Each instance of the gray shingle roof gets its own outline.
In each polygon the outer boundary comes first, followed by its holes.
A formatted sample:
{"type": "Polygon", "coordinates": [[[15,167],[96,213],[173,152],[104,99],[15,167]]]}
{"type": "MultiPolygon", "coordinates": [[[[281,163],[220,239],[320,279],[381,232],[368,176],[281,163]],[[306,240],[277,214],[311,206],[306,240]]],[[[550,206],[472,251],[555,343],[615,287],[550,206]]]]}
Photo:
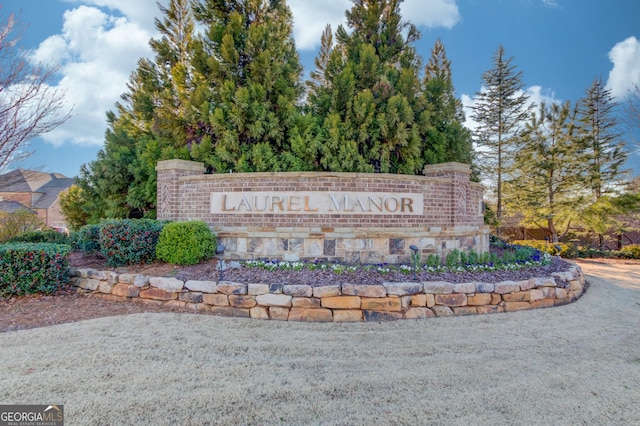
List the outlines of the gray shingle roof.
{"type": "Polygon", "coordinates": [[[33,207],[47,209],[55,202],[61,192],[72,186],[75,182],[75,178],[55,178],[41,187],[37,190],[43,194],[36,202],[33,207]]]}
{"type": "Polygon", "coordinates": [[[58,173],[49,173],[22,169],[18,169],[7,173],[0,175],[0,193],[21,193],[42,194],[38,197],[33,197],[36,201],[30,208],[48,209],[54,204],[61,191],[65,190],[75,183],[75,179],[67,177],[58,173]]]}
{"type": "Polygon", "coordinates": [[[13,213],[21,209],[27,210],[31,212],[33,212],[30,208],[18,202],[14,201],[0,201],[0,212],[11,213],[13,213]]]}

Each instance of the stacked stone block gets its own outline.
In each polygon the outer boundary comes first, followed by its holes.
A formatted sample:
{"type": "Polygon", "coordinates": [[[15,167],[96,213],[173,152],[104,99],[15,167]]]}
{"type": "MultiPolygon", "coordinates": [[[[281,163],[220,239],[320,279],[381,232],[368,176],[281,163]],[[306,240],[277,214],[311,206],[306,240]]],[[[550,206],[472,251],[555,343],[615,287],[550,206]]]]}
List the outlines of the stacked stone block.
{"type": "Polygon", "coordinates": [[[347,322],[413,319],[508,312],[564,305],[575,301],[583,294],[585,287],[584,275],[578,266],[572,266],[568,271],[553,274],[549,277],[533,278],[521,281],[452,283],[446,282],[415,282],[385,283],[381,285],[346,284],[315,287],[307,285],[247,284],[224,281],[183,281],[175,278],[157,277],[88,269],[73,269],[71,282],[80,292],[110,300],[135,301],[201,311],[223,316],[273,320],[324,322],[347,322]]]}

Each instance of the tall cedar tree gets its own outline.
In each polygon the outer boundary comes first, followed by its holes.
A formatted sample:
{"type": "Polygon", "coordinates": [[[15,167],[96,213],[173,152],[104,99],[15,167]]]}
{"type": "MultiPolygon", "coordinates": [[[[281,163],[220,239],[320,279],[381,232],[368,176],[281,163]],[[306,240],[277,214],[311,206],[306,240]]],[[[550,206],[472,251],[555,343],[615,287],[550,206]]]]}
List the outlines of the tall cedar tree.
{"type": "Polygon", "coordinates": [[[89,222],[96,222],[102,218],[145,217],[155,217],[156,189],[156,179],[155,166],[158,160],[174,158],[190,158],[185,145],[186,141],[185,128],[189,128],[193,101],[190,97],[197,77],[189,64],[192,55],[194,23],[187,0],[172,0],[168,8],[158,5],[165,19],[155,19],[156,27],[162,36],[159,40],[151,39],[150,44],[155,54],[154,62],[144,58],[139,60],[137,69],[130,76],[127,92],[121,96],[122,102],[116,103],[117,113],[108,112],[108,126],[105,138],[105,148],[99,152],[96,160],[82,167],[80,185],[87,200],[85,206],[89,222]]]}
{"type": "Polygon", "coordinates": [[[320,158],[321,169],[335,171],[399,173],[414,174],[421,171],[424,161],[421,156],[422,142],[419,118],[424,106],[419,77],[420,61],[412,44],[419,38],[419,32],[413,24],[402,21],[399,8],[401,0],[353,0],[353,6],[346,14],[348,31],[345,27],[339,26],[336,33],[336,45],[331,47],[330,29],[324,32],[319,56],[316,62],[317,69],[312,77],[308,108],[319,124],[319,137],[321,141],[320,158]]]}
{"type": "Polygon", "coordinates": [[[516,154],[514,166],[515,179],[504,184],[508,202],[509,210],[523,215],[522,222],[524,226],[532,226],[550,230],[552,242],[558,241],[561,226],[564,234],[568,231],[577,214],[576,206],[582,204],[580,189],[583,183],[583,172],[585,168],[585,156],[576,134],[576,110],[567,102],[561,105],[553,103],[550,107],[543,103],[527,125],[523,133],[521,148],[516,154]]]}
{"type": "Polygon", "coordinates": [[[471,164],[473,151],[471,132],[463,125],[465,118],[461,101],[456,98],[451,74],[450,63],[446,56],[445,48],[441,40],[437,39],[431,52],[431,56],[425,68],[424,91],[426,98],[426,108],[425,112],[426,132],[424,138],[426,143],[423,149],[424,160],[428,164],[447,162],[458,162],[471,164]]]}
{"type": "Polygon", "coordinates": [[[196,69],[207,78],[206,83],[211,94],[209,115],[205,124],[208,128],[205,135],[192,149],[192,157],[202,161],[215,172],[238,171],[272,171],[289,170],[296,167],[294,156],[291,152],[290,136],[299,118],[299,112],[296,104],[302,93],[300,78],[302,70],[292,35],[292,14],[284,0],[206,0],[193,3],[193,9],[196,19],[206,27],[206,33],[202,41],[203,50],[195,62],[196,69]]]}
{"type": "Polygon", "coordinates": [[[615,226],[615,215],[611,214],[612,208],[611,203],[622,190],[627,171],[623,169],[628,157],[625,143],[619,130],[616,112],[617,104],[611,94],[610,90],[606,89],[601,78],[596,78],[580,103],[580,116],[585,146],[588,156],[587,184],[592,193],[592,202],[585,212],[584,223],[590,230],[597,234],[599,250],[604,249],[604,239],[603,235],[609,225],[615,226]]]}
{"type": "Polygon", "coordinates": [[[495,191],[497,220],[499,225],[503,217],[503,184],[511,170],[523,124],[529,119],[534,105],[528,104],[528,97],[523,90],[522,71],[517,71],[512,62],[513,58],[504,59],[505,49],[500,45],[493,59],[494,67],[483,74],[483,90],[476,94],[476,103],[473,109],[472,117],[477,123],[477,127],[474,132],[474,139],[477,149],[478,165],[482,175],[491,185],[495,191]]]}

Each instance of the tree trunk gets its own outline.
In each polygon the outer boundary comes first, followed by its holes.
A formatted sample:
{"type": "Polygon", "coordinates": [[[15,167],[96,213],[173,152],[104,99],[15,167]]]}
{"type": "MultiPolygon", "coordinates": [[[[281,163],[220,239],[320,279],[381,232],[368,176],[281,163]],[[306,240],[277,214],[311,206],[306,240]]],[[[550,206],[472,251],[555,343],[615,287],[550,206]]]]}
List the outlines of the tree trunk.
{"type": "Polygon", "coordinates": [[[553,218],[549,218],[548,221],[548,228],[550,233],[550,237],[549,240],[554,243],[558,242],[558,234],[553,221],[553,218]]]}

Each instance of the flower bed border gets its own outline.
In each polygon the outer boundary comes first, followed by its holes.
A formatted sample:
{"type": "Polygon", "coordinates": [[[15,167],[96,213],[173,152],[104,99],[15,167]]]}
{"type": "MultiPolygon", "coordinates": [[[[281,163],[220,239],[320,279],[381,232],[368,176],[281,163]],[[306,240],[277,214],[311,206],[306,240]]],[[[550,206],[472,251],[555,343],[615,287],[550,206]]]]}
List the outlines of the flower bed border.
{"type": "Polygon", "coordinates": [[[164,277],[151,277],[140,274],[120,273],[90,269],[74,269],[70,270],[71,284],[87,295],[115,301],[130,301],[203,311],[223,316],[273,320],[324,322],[351,322],[425,318],[508,312],[565,305],[579,299],[585,290],[585,279],[580,266],[572,265],[568,271],[552,273],[550,277],[533,278],[521,281],[453,283],[445,282],[396,282],[379,285],[347,284],[313,287],[308,285],[248,284],[225,281],[185,281],[164,277]]]}

